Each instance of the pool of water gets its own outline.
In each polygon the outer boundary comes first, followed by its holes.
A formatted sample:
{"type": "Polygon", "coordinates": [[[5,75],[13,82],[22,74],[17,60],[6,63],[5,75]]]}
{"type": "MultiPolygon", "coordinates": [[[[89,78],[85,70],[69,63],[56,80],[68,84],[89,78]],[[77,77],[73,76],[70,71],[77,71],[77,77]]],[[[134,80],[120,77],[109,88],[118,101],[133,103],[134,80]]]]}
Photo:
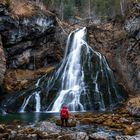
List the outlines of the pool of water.
{"type": "Polygon", "coordinates": [[[8,114],[1,116],[0,117],[0,122],[7,123],[15,121],[13,120],[18,120],[18,121],[30,123],[31,121],[31,123],[45,120],[49,120],[51,118],[55,116],[55,117],[59,117],[59,113],[40,113],[35,112],[31,113],[20,113],[8,114]]]}

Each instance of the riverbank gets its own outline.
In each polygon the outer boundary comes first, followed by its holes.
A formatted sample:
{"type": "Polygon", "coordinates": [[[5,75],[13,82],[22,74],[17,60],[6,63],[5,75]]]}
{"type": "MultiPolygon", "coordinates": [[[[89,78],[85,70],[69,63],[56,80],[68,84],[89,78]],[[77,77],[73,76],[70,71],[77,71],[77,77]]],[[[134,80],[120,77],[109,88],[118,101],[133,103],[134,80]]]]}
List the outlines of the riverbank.
{"type": "MultiPolygon", "coordinates": [[[[110,140],[114,139],[119,140],[123,139],[123,137],[127,137],[127,139],[131,139],[133,138],[137,140],[140,138],[140,118],[133,117],[126,112],[123,112],[119,111],[121,112],[115,114],[111,113],[104,114],[102,113],[98,114],[92,113],[79,113],[73,114],[71,118],[69,120],[69,125],[72,127],[65,127],[61,128],[60,123],[59,117],[58,113],[57,115],[46,114],[46,120],[45,118],[45,114],[40,115],[40,117],[36,117],[36,121],[34,118],[34,122],[28,121],[18,120],[14,120],[8,123],[1,122],[0,127],[0,139],[5,138],[3,139],[18,140],[41,140],[39,139],[51,140],[55,139],[62,140],[93,140],[91,139],[99,140],[103,139],[104,140],[110,140]]],[[[34,117],[28,116],[27,112],[26,114],[27,119],[34,117]]]]}

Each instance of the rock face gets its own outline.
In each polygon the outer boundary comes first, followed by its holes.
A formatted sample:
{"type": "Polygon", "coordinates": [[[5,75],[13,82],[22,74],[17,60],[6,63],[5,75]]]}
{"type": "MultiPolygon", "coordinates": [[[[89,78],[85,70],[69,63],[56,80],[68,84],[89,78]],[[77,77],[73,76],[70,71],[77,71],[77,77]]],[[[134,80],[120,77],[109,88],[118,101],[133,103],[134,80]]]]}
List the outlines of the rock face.
{"type": "Polygon", "coordinates": [[[139,16],[132,18],[128,18],[125,23],[125,24],[121,25],[117,23],[114,25],[110,23],[97,26],[91,26],[89,27],[89,31],[90,43],[92,47],[100,52],[107,58],[108,62],[114,73],[116,77],[118,82],[122,85],[123,85],[127,92],[131,94],[140,94],[140,54],[139,56],[140,48],[139,34],[140,28],[140,14],[139,16]],[[125,30],[124,28],[125,25],[125,30]]]}
{"type": "Polygon", "coordinates": [[[29,88],[32,85],[30,84],[36,82],[32,80],[35,79],[36,79],[41,76],[53,70],[55,68],[53,67],[49,66],[51,67],[41,68],[34,71],[30,70],[24,70],[20,69],[14,70],[13,69],[7,70],[5,76],[3,86],[4,86],[4,90],[10,93],[11,92],[16,91],[14,92],[18,91],[22,91],[21,90],[29,88]]]}
{"type": "MultiPolygon", "coordinates": [[[[1,21],[0,26],[0,30],[2,37],[6,55],[7,57],[7,67],[13,69],[19,69],[17,68],[26,69],[35,69],[54,63],[59,62],[60,58],[60,56],[58,56],[54,50],[55,49],[57,48],[57,45],[55,46],[53,41],[55,40],[55,29],[54,24],[55,26],[55,20],[53,16],[47,14],[41,13],[42,14],[33,15],[32,17],[28,18],[14,19],[8,15],[2,15],[0,18],[1,21]]],[[[6,10],[4,6],[3,9],[1,7],[1,10],[6,10]]]]}
{"type": "MultiPolygon", "coordinates": [[[[4,4],[6,3],[0,2],[0,34],[2,37],[3,49],[1,44],[0,47],[0,53],[3,55],[0,55],[0,81],[1,83],[3,79],[3,75],[5,71],[5,67],[7,67],[7,70],[6,75],[4,81],[4,88],[6,92],[10,92],[19,90],[19,89],[15,88],[10,88],[10,89],[6,87],[10,85],[9,84],[10,80],[7,79],[11,79],[15,82],[12,83],[12,80],[10,86],[16,84],[14,83],[19,83],[19,81],[13,79],[14,76],[17,71],[27,71],[25,72],[28,76],[32,73],[38,73],[39,69],[45,67],[47,69],[51,66],[58,63],[62,59],[63,51],[63,50],[59,41],[55,36],[57,31],[59,32],[59,29],[54,25],[56,25],[56,21],[54,16],[50,14],[48,14],[46,10],[41,10],[39,6],[37,6],[33,3],[28,2],[30,1],[25,1],[19,2],[15,0],[8,5],[4,4]],[[17,4],[16,8],[12,9],[10,8],[16,4],[17,4]],[[5,51],[6,58],[6,65],[5,63],[4,50],[5,51]],[[37,12],[33,12],[34,9],[37,12]],[[14,13],[15,15],[12,14],[14,13]]],[[[31,83],[27,81],[32,81],[42,75],[34,76],[30,76],[23,78],[21,74],[23,82],[28,83],[31,83]]],[[[18,84],[19,88],[23,86],[21,86],[18,84]]]]}

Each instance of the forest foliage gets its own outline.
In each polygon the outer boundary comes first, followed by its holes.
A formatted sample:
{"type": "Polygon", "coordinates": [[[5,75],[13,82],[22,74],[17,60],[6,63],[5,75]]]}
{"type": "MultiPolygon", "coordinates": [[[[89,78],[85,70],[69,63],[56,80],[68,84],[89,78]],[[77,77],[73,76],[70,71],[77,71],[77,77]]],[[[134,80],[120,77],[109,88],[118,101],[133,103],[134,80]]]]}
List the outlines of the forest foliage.
{"type": "Polygon", "coordinates": [[[113,17],[117,15],[122,15],[123,17],[126,13],[128,7],[128,3],[139,1],[140,1],[140,0],[42,0],[45,2],[49,9],[55,9],[56,12],[60,14],[58,15],[62,18],[60,19],[68,19],[75,16],[78,16],[82,18],[90,18],[94,19],[99,18],[105,17],[103,18],[113,17]]]}

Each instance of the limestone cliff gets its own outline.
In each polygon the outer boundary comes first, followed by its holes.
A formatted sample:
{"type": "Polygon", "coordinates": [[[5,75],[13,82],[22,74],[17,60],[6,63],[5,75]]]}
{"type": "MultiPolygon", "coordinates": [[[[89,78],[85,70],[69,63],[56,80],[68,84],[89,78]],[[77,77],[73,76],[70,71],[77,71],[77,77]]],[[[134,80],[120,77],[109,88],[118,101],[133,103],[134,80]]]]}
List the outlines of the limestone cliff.
{"type": "Polygon", "coordinates": [[[3,87],[7,93],[8,92],[18,91],[28,87],[30,82],[48,71],[48,69],[50,70],[53,65],[57,64],[61,60],[63,52],[60,41],[56,37],[56,32],[60,30],[56,28],[56,19],[52,14],[48,13],[46,9],[39,6],[32,2],[28,1],[17,1],[19,0],[9,1],[0,1],[0,34],[2,37],[2,42],[3,46],[0,44],[0,78],[2,83],[3,77],[4,81],[3,87]],[[4,79],[5,67],[7,67],[5,77],[4,79]],[[4,53],[6,58],[6,66],[5,62],[4,53]]]}

